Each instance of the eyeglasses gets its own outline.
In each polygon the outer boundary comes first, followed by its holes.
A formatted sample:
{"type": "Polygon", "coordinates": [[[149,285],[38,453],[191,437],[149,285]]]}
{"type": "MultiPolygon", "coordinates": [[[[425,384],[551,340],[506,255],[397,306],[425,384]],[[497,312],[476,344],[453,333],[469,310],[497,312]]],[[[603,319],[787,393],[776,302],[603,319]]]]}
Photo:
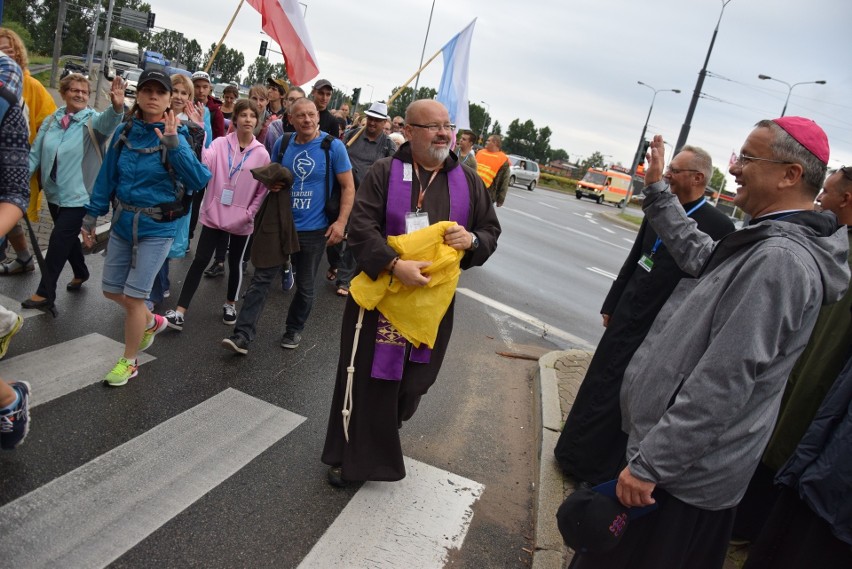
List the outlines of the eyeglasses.
{"type": "Polygon", "coordinates": [[[760,161],[781,164],[791,164],[791,162],[772,159],[750,156],[742,153],[737,156],[734,162],[734,165],[741,167],[745,166],[753,161],[760,161]]]}
{"type": "Polygon", "coordinates": [[[68,91],[66,92],[76,95],[89,96],[89,92],[88,90],[76,89],[68,89],[68,91]]]}
{"type": "Polygon", "coordinates": [[[450,123],[439,125],[435,124],[423,125],[425,124],[407,123],[411,126],[425,129],[434,134],[438,132],[443,129],[444,130],[451,131],[455,130],[456,126],[455,124],[450,123]]]}
{"type": "Polygon", "coordinates": [[[695,169],[680,169],[669,166],[666,170],[666,173],[673,174],[677,175],[683,172],[692,172],[699,173],[701,172],[695,169]]]}

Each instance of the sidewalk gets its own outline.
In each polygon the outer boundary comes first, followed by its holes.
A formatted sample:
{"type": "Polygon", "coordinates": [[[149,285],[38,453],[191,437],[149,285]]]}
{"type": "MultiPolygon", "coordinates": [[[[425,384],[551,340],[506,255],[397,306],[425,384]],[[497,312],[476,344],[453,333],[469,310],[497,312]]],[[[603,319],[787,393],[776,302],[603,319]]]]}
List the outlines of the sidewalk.
{"type": "MultiPolygon", "coordinates": [[[[573,558],[573,551],[565,546],[556,524],[556,510],[563,500],[574,491],[573,480],[564,476],[555,459],[553,452],[565,419],[570,411],[580,385],[584,378],[594,352],[574,349],[566,351],[552,351],[539,359],[539,371],[536,378],[541,412],[541,439],[538,488],[535,503],[535,545],[533,553],[532,569],[565,569],[573,558]]],[[[736,569],[742,566],[744,554],[743,550],[731,547],[723,569],[736,569]]]]}

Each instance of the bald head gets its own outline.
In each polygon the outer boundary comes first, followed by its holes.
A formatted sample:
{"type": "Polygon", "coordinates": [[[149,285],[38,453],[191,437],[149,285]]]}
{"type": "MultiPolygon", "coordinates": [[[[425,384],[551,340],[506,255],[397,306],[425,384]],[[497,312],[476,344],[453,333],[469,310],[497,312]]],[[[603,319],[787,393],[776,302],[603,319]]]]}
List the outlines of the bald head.
{"type": "Polygon", "coordinates": [[[441,166],[449,155],[449,145],[454,136],[454,131],[446,126],[450,124],[448,110],[439,101],[423,99],[411,103],[406,110],[405,127],[406,138],[410,141],[410,145],[414,161],[427,168],[433,169],[441,166]],[[435,128],[434,133],[429,127],[435,128]]]}

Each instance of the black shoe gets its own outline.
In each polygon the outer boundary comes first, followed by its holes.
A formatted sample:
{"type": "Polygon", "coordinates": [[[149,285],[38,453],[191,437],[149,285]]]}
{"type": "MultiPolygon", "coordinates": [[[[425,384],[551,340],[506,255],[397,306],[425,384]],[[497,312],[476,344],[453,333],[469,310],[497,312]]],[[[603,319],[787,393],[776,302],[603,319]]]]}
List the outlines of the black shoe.
{"type": "Polygon", "coordinates": [[[209,268],[204,271],[204,276],[210,278],[221,276],[225,274],[224,264],[214,260],[213,264],[209,268]]]}
{"type": "Polygon", "coordinates": [[[221,341],[221,346],[234,352],[243,355],[247,355],[248,351],[248,342],[242,335],[234,335],[221,341]]]}
{"type": "Polygon", "coordinates": [[[348,486],[348,482],[343,479],[342,467],[330,467],[327,472],[327,478],[330,485],[340,488],[344,488],[348,486]]]}
{"type": "Polygon", "coordinates": [[[280,346],[283,348],[290,349],[294,349],[298,347],[300,343],[301,339],[301,334],[297,332],[288,332],[283,335],[280,346]]]}
{"type": "Polygon", "coordinates": [[[83,284],[90,278],[88,277],[79,279],[75,277],[66,285],[66,291],[77,291],[81,289],[83,284]]]}
{"type": "Polygon", "coordinates": [[[53,301],[46,298],[40,301],[36,301],[31,299],[27,299],[21,302],[21,307],[28,309],[35,309],[42,310],[51,314],[55,319],[58,315],[58,311],[53,301]]]}

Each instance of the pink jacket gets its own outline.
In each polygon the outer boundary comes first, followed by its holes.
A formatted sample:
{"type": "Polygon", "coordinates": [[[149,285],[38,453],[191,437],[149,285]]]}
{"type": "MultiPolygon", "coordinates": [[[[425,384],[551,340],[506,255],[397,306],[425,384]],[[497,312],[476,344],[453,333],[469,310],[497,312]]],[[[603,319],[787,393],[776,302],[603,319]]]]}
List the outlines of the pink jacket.
{"type": "Polygon", "coordinates": [[[265,146],[254,138],[244,151],[240,153],[237,133],[230,133],[225,136],[213,140],[210,146],[202,150],[202,161],[212,173],[200,210],[200,221],[205,226],[222,230],[235,235],[250,235],[253,231],[254,217],[268,191],[265,187],[252,177],[250,170],[266,165],[271,161],[265,146]],[[230,194],[230,205],[227,204],[230,194]]]}

